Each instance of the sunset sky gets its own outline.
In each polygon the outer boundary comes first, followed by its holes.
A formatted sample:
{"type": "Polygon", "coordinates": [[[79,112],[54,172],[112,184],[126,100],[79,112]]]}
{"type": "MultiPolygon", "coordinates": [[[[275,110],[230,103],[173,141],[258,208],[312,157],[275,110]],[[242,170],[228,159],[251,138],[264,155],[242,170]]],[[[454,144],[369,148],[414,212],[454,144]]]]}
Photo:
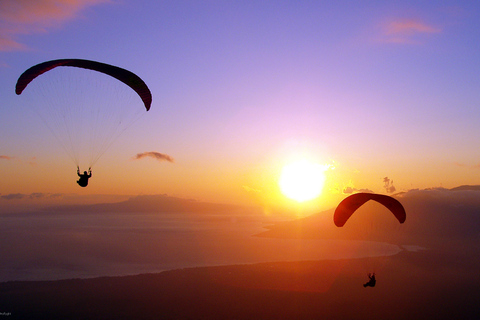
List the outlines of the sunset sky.
{"type": "Polygon", "coordinates": [[[391,179],[396,191],[435,187],[449,188],[467,184],[480,184],[480,3],[473,1],[157,1],[100,0],[51,1],[4,0],[0,2],[0,189],[0,197],[15,194],[55,194],[59,193],[132,195],[147,194],[165,194],[208,201],[242,203],[289,203],[279,190],[278,182],[282,167],[301,158],[325,167],[326,180],[322,195],[314,201],[328,203],[346,191],[366,189],[384,193],[384,177],[391,179]],[[95,165],[90,185],[85,189],[76,184],[76,168],[38,116],[22,106],[22,97],[15,94],[15,83],[22,72],[39,62],[62,58],[88,59],[116,65],[136,73],[148,84],[153,96],[152,109],[130,127],[95,165]],[[136,156],[146,152],[157,152],[166,157],[136,156]]]}

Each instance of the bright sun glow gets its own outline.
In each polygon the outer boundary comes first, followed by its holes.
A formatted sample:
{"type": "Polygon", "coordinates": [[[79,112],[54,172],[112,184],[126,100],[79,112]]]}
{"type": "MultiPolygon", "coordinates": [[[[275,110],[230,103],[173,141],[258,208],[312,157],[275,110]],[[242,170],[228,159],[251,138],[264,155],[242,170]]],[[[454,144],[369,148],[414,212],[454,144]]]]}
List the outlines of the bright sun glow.
{"type": "Polygon", "coordinates": [[[287,197],[297,201],[302,202],[316,198],[321,194],[325,181],[325,171],[328,167],[304,160],[291,163],[283,167],[279,181],[279,185],[282,193],[287,197]]]}

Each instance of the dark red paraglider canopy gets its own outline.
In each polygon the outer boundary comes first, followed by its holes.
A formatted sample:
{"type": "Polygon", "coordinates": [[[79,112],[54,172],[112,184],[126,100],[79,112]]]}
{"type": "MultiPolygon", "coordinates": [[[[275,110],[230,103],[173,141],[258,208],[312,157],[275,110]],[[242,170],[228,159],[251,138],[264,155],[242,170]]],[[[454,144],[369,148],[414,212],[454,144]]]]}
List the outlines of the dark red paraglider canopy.
{"type": "Polygon", "coordinates": [[[369,200],[373,200],[383,205],[391,211],[395,217],[400,223],[404,223],[406,219],[406,213],[404,208],[400,202],[394,198],[389,196],[371,193],[358,193],[350,196],[344,199],[337,207],[334,214],[334,222],[337,227],[342,227],[350,217],[355,211],[369,200]]]}
{"type": "Polygon", "coordinates": [[[35,65],[24,72],[19,78],[17,82],[15,91],[17,95],[20,95],[30,82],[38,76],[46,72],[59,66],[64,66],[77,67],[97,71],[111,76],[126,84],[131,88],[139,95],[143,102],[147,111],[150,109],[152,98],[151,92],[143,80],[132,72],[118,67],[107,64],[94,61],[79,59],[61,59],[57,60],[48,61],[35,65]]]}

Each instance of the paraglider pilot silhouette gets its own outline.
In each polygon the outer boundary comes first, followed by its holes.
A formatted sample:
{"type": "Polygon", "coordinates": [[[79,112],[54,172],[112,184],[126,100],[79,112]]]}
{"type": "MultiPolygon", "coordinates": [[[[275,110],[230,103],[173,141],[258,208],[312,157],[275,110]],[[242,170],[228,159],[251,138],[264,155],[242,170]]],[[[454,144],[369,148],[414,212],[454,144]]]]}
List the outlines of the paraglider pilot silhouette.
{"type": "Polygon", "coordinates": [[[89,168],[88,174],[86,170],[83,174],[80,174],[79,168],[77,165],[77,175],[80,177],[78,181],[77,182],[81,187],[85,187],[88,185],[88,181],[89,179],[92,175],[91,168],[89,168]]]}
{"type": "Polygon", "coordinates": [[[367,287],[367,286],[370,287],[374,287],[376,283],[375,274],[376,273],[369,273],[368,276],[370,280],[362,286],[367,287]]]}
{"type": "MultiPolygon", "coordinates": [[[[343,227],[346,222],[355,211],[368,201],[373,200],[383,205],[393,214],[400,224],[404,223],[406,219],[406,213],[404,208],[400,202],[394,198],[389,196],[371,193],[357,193],[345,198],[337,207],[334,213],[334,222],[337,227],[343,227]]],[[[368,273],[369,281],[363,285],[365,286],[374,287],[376,283],[375,273],[368,273]]]]}

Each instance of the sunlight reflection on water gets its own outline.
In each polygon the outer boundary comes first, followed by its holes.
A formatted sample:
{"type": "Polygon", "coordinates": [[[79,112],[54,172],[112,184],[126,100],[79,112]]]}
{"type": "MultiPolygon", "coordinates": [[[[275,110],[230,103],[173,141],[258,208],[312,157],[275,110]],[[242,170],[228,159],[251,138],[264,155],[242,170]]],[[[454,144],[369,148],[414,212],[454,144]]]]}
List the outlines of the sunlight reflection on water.
{"type": "Polygon", "coordinates": [[[371,243],[367,246],[351,241],[307,239],[278,239],[257,237],[253,235],[265,231],[264,227],[277,221],[275,219],[253,214],[240,214],[142,213],[66,214],[54,214],[22,215],[0,217],[0,255],[2,259],[0,267],[0,281],[19,280],[49,280],[151,273],[180,268],[202,266],[243,264],[279,261],[293,261],[356,258],[368,256],[396,254],[402,250],[399,246],[379,243],[371,243]]]}

